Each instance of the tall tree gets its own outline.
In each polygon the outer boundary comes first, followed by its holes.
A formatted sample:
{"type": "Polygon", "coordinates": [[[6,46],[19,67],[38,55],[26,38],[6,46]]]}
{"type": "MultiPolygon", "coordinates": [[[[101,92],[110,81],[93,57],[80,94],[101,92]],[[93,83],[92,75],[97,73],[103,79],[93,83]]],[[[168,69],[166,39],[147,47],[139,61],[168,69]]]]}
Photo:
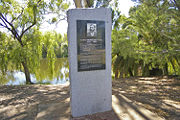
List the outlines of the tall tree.
{"type": "Polygon", "coordinates": [[[160,67],[163,66],[163,70],[165,75],[168,75],[168,69],[170,69],[170,65],[167,64],[172,64],[175,73],[176,73],[176,69],[179,69],[177,65],[178,62],[179,56],[179,51],[180,47],[176,47],[179,45],[179,18],[180,18],[178,14],[179,14],[178,9],[176,9],[176,7],[171,5],[172,3],[166,0],[150,1],[148,1],[144,0],[141,5],[139,5],[137,11],[136,9],[136,13],[131,15],[131,18],[134,19],[134,25],[136,29],[141,37],[140,41],[141,41],[148,46],[144,51],[149,52],[151,53],[152,58],[148,58],[150,59],[154,58],[154,62],[152,59],[151,61],[160,67]],[[161,58],[161,61],[157,62],[159,58],[159,61],[161,58]],[[175,62],[170,62],[172,61],[177,61],[175,62]],[[152,56],[156,56],[156,58],[154,57],[152,56]],[[178,58],[178,59],[174,59],[177,58],[178,58]]]}
{"type": "Polygon", "coordinates": [[[159,0],[138,0],[138,5],[130,9],[129,13],[130,17],[128,18],[120,15],[116,21],[112,34],[112,46],[113,66],[113,70],[115,74],[115,77],[124,76],[141,75],[145,76],[152,75],[162,75],[162,73],[165,75],[180,74],[180,66],[179,62],[180,56],[179,51],[180,53],[180,43],[179,39],[180,28],[179,23],[180,17],[180,13],[178,7],[177,1],[159,0]]]}
{"type": "MultiPolygon", "coordinates": [[[[23,66],[27,84],[31,84],[30,71],[28,65],[28,61],[30,56],[26,55],[28,54],[25,49],[27,48],[28,44],[29,41],[34,42],[32,39],[25,39],[24,37],[30,30],[36,26],[37,27],[39,27],[45,15],[50,13],[59,11],[58,13],[60,13],[60,10],[63,10],[68,8],[68,7],[67,3],[63,3],[63,1],[61,0],[56,1],[52,0],[50,2],[46,2],[43,0],[30,0],[28,1],[24,0],[20,1],[14,0],[0,0],[0,27],[7,29],[9,31],[16,41],[20,46],[17,50],[21,51],[19,55],[21,59],[20,61],[22,65],[23,66]]],[[[52,19],[52,23],[53,22],[57,20],[52,19]]]]}

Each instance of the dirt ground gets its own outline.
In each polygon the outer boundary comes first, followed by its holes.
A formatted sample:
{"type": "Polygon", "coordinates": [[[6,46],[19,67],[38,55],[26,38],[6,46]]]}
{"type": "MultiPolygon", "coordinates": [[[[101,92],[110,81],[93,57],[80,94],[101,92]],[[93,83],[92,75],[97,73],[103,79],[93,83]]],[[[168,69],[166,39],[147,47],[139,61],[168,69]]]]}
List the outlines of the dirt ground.
{"type": "Polygon", "coordinates": [[[70,120],[68,119],[75,120],[164,120],[180,120],[180,81],[179,79],[163,77],[138,77],[136,78],[129,78],[123,79],[113,80],[112,95],[112,110],[110,111],[84,116],[77,118],[72,118],[70,112],[70,100],[69,85],[30,85],[8,86],[4,85],[0,87],[0,119],[3,120],[70,120]]]}
{"type": "Polygon", "coordinates": [[[180,120],[180,79],[171,78],[163,77],[141,77],[137,78],[123,79],[116,81],[114,81],[113,84],[113,94],[119,94],[119,93],[125,96],[133,102],[134,104],[139,105],[149,110],[167,120],[180,120]]]}

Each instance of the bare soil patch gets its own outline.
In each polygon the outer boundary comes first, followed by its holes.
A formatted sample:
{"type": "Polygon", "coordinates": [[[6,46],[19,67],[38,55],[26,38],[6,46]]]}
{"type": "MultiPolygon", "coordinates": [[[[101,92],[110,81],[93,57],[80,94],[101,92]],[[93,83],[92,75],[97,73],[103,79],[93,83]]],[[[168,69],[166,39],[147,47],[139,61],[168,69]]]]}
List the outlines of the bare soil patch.
{"type": "Polygon", "coordinates": [[[149,110],[166,119],[167,120],[180,120],[180,80],[176,78],[160,77],[136,77],[138,78],[133,78],[121,79],[114,81],[113,82],[113,94],[121,94],[125,96],[129,99],[135,104],[139,105],[149,110]]]}
{"type": "Polygon", "coordinates": [[[161,77],[138,77],[136,78],[127,78],[123,79],[113,80],[113,86],[112,91],[113,95],[118,99],[124,108],[123,112],[127,114],[118,114],[115,110],[99,113],[93,115],[89,115],[77,118],[71,118],[70,111],[70,100],[69,85],[30,85],[8,86],[4,85],[0,87],[0,119],[3,120],[50,120],[48,119],[57,120],[70,120],[68,119],[77,120],[122,120],[129,115],[129,119],[132,120],[132,119],[136,120],[134,116],[130,115],[131,112],[128,111],[128,105],[132,109],[144,119],[147,120],[152,120],[149,116],[143,113],[139,108],[143,108],[145,110],[149,111],[153,113],[159,117],[168,120],[180,120],[180,80],[175,78],[161,77]]]}

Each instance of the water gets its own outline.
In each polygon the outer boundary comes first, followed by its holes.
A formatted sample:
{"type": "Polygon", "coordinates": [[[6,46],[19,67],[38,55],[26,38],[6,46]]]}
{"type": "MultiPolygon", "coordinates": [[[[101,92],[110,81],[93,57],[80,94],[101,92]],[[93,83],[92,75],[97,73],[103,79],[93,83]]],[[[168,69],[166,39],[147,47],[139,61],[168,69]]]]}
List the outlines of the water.
{"type": "MultiPolygon", "coordinates": [[[[48,68],[48,63],[46,59],[43,59],[41,62],[40,68],[36,70],[35,74],[32,73],[30,74],[32,82],[34,83],[45,84],[64,84],[68,82],[69,80],[69,67],[67,58],[58,58],[55,63],[54,69],[55,69],[54,73],[52,74],[49,67],[48,68]]],[[[8,71],[6,77],[5,75],[5,79],[2,79],[0,82],[0,84],[9,85],[22,85],[26,83],[25,75],[22,71],[18,70],[13,70],[12,72],[8,71]]]]}

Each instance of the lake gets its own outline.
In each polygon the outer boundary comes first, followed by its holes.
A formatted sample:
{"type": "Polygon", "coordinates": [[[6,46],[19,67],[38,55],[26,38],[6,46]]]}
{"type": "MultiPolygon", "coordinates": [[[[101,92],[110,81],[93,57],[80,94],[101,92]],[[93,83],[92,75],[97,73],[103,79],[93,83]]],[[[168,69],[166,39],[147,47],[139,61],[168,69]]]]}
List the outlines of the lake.
{"type": "MultiPolygon", "coordinates": [[[[31,73],[31,79],[33,83],[46,84],[64,84],[68,82],[69,80],[69,66],[68,59],[66,58],[57,58],[54,67],[55,71],[54,69],[53,75],[48,65],[48,63],[47,59],[45,59],[41,60],[40,68],[36,70],[35,74],[31,73]]],[[[20,70],[11,70],[10,72],[9,70],[3,80],[2,78],[0,81],[1,86],[2,85],[24,85],[26,83],[25,74],[20,70]]]]}

